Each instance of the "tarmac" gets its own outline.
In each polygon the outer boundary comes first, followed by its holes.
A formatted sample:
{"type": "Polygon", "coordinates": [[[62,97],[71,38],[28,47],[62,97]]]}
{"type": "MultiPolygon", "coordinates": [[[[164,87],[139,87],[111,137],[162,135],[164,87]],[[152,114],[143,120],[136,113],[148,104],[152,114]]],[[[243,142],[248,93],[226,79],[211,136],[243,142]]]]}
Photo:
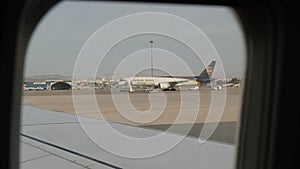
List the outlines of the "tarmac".
{"type": "Polygon", "coordinates": [[[241,88],[226,88],[226,100],[223,113],[221,111],[221,117],[208,112],[215,109],[216,105],[212,105],[212,96],[218,96],[225,91],[213,91],[208,88],[201,88],[197,91],[171,91],[154,93],[140,92],[127,93],[116,91],[112,91],[109,89],[103,89],[95,90],[94,94],[98,111],[93,107],[90,95],[87,95],[92,91],[76,91],[76,94],[81,96],[82,99],[80,104],[85,107],[85,111],[75,112],[74,103],[71,90],[43,91],[23,91],[22,103],[26,105],[55,111],[80,115],[123,124],[149,128],[157,130],[168,130],[177,133],[183,134],[186,132],[183,129],[187,126],[193,125],[187,134],[191,137],[198,137],[204,124],[219,124],[210,139],[216,141],[224,142],[232,144],[236,143],[238,130],[237,127],[241,105],[241,88]],[[125,100],[129,98],[130,104],[125,100]]]}

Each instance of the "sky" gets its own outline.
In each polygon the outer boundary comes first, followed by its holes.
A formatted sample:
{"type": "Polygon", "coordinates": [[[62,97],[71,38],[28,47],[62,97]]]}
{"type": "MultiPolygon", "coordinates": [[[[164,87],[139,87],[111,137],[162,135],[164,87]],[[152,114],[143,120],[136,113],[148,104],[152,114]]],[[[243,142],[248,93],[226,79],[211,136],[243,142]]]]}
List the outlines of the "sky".
{"type": "MultiPolygon", "coordinates": [[[[114,74],[138,74],[142,72],[150,73],[152,57],[152,67],[170,75],[186,76],[191,75],[199,75],[207,63],[214,57],[218,57],[216,69],[220,71],[224,70],[226,76],[230,77],[235,76],[242,77],[245,70],[246,51],[243,33],[238,18],[230,7],[180,5],[141,3],[101,2],[74,2],[64,1],[53,7],[40,21],[33,33],[26,52],[24,76],[49,75],[57,74],[67,76],[78,75],[82,76],[114,74]],[[153,41],[152,48],[149,41],[153,41]]],[[[223,73],[215,73],[216,78],[223,73]]],[[[154,72],[160,76],[159,71],[154,72]]]]}

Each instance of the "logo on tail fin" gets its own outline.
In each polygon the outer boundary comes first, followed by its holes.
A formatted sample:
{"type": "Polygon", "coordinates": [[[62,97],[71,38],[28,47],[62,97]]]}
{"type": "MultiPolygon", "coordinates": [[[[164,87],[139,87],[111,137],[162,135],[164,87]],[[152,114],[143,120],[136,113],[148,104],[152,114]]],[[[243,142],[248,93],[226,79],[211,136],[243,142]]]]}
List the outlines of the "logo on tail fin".
{"type": "Polygon", "coordinates": [[[206,67],[206,71],[208,74],[212,74],[213,71],[211,66],[207,66],[209,67],[206,67]]]}
{"type": "Polygon", "coordinates": [[[202,83],[206,83],[210,82],[211,76],[213,72],[216,62],[217,61],[212,61],[201,73],[200,75],[196,77],[197,81],[201,82],[202,83]]]}

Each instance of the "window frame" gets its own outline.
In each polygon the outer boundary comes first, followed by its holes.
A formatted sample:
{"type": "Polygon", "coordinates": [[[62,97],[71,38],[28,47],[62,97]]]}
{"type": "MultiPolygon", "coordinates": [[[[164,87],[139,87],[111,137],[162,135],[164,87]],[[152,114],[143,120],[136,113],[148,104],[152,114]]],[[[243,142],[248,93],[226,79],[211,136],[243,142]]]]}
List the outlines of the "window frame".
{"type": "MultiPolygon", "coordinates": [[[[186,1],[180,0],[171,1],[165,0],[161,1],[151,0],[150,2],[158,2],[192,4],[201,4],[224,5],[232,6],[236,11],[241,21],[246,36],[247,52],[247,67],[244,91],[242,110],[240,120],[239,139],[236,165],[238,169],[272,168],[277,164],[282,162],[273,160],[281,156],[276,146],[279,144],[278,139],[278,135],[283,135],[281,130],[286,128],[278,125],[279,117],[283,117],[295,121],[292,116],[288,118],[282,114],[285,112],[282,110],[290,104],[278,104],[284,99],[288,100],[288,98],[281,89],[284,84],[283,79],[288,70],[286,70],[288,57],[284,57],[287,48],[283,42],[286,42],[285,25],[286,5],[278,1],[267,1],[229,0],[190,0],[186,1]]],[[[34,28],[38,22],[47,11],[60,0],[32,0],[12,2],[8,0],[4,0],[0,3],[1,9],[1,17],[3,25],[1,28],[1,56],[6,57],[7,61],[1,63],[1,71],[5,84],[1,84],[1,88],[5,89],[1,97],[4,99],[2,112],[0,116],[1,134],[0,144],[3,148],[3,154],[8,155],[1,160],[1,168],[18,168],[19,164],[19,133],[21,90],[23,74],[23,67],[26,48],[31,34],[34,28]]]]}

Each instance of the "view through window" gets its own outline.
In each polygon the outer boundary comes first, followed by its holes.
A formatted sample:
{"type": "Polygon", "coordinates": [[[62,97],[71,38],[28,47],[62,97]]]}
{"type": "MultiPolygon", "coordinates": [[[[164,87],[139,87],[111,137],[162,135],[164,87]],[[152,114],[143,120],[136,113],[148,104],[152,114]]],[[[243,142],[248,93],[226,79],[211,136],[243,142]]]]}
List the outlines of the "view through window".
{"type": "Polygon", "coordinates": [[[143,3],[97,2],[64,1],[57,4],[42,19],[33,33],[27,49],[24,76],[22,106],[20,164],[20,168],[181,168],[230,168],[234,168],[238,129],[238,123],[242,97],[246,55],[244,36],[237,15],[230,7],[218,6],[178,5],[143,3]]]}

